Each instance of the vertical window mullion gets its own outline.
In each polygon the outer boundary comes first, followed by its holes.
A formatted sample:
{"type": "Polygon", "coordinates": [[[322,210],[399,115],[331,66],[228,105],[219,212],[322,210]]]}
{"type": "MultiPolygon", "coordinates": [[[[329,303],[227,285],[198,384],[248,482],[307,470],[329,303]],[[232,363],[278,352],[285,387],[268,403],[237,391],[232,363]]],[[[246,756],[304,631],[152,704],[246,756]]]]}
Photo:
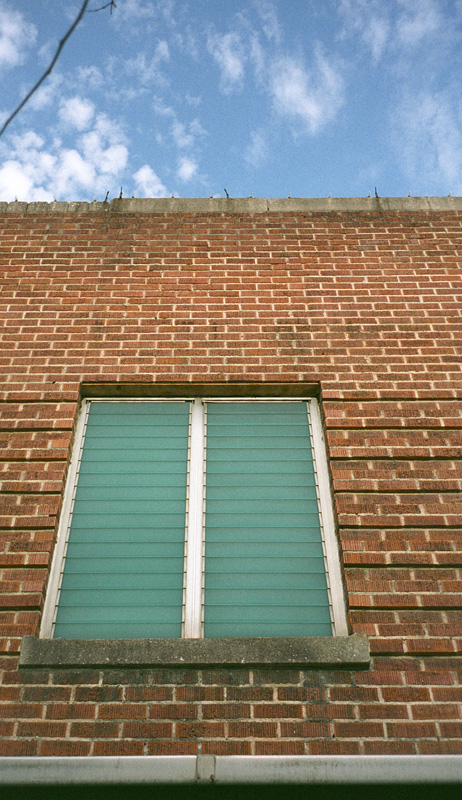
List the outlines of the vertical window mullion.
{"type": "Polygon", "coordinates": [[[192,402],[191,417],[190,449],[188,487],[188,503],[186,517],[185,601],[183,634],[185,638],[201,638],[201,616],[203,588],[202,583],[202,577],[204,514],[204,483],[205,439],[205,407],[201,400],[197,399],[192,402]]]}

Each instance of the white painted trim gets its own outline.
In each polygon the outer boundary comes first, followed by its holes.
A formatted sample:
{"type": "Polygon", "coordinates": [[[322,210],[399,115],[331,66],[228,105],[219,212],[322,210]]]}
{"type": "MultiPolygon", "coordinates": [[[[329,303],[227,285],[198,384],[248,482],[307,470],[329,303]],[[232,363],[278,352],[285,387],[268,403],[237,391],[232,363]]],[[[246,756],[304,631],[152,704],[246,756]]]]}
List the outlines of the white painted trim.
{"type": "Polygon", "coordinates": [[[319,506],[321,521],[321,528],[327,566],[327,576],[332,608],[334,635],[341,636],[348,636],[348,628],[341,570],[340,565],[340,555],[335,526],[333,499],[330,484],[327,462],[327,452],[319,406],[315,399],[310,399],[307,403],[310,425],[312,433],[313,457],[318,483],[319,506]]]}
{"type": "Polygon", "coordinates": [[[246,396],[234,397],[230,396],[222,397],[208,397],[204,395],[201,398],[204,403],[215,403],[264,402],[268,403],[271,402],[279,402],[277,403],[285,402],[289,403],[300,402],[306,402],[314,398],[310,396],[291,396],[287,397],[271,396],[246,396]]]}
{"type": "Polygon", "coordinates": [[[73,441],[71,459],[63,499],[55,549],[45,601],[40,632],[40,638],[52,638],[59,598],[65,559],[69,537],[72,514],[74,503],[85,432],[90,405],[90,401],[84,400],[80,409],[76,427],[75,441],[73,441]]]}
{"type": "Polygon", "coordinates": [[[185,583],[184,638],[200,638],[201,634],[203,534],[204,528],[204,469],[205,447],[205,406],[199,398],[191,403],[191,423],[188,492],[186,521],[185,546],[186,558],[185,583]]]}
{"type": "Polygon", "coordinates": [[[109,397],[95,397],[87,398],[82,402],[103,403],[125,403],[129,402],[146,403],[160,402],[163,403],[172,403],[191,402],[196,398],[187,396],[169,397],[159,397],[155,396],[151,397],[126,396],[126,397],[113,398],[109,397]]]}

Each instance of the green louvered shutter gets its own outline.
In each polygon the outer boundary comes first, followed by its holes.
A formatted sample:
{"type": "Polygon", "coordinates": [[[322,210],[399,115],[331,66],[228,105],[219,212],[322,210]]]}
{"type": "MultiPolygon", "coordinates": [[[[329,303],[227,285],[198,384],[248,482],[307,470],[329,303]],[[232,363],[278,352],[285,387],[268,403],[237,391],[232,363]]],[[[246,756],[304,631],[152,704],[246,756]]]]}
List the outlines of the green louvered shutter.
{"type": "Polygon", "coordinates": [[[207,439],[205,569],[205,637],[298,636],[332,635],[332,631],[308,424],[306,402],[228,402],[207,404],[207,439]]]}
{"type": "Polygon", "coordinates": [[[68,638],[107,638],[180,637],[181,633],[189,406],[187,402],[125,402],[92,402],[86,430],[54,636],[68,638]]]}

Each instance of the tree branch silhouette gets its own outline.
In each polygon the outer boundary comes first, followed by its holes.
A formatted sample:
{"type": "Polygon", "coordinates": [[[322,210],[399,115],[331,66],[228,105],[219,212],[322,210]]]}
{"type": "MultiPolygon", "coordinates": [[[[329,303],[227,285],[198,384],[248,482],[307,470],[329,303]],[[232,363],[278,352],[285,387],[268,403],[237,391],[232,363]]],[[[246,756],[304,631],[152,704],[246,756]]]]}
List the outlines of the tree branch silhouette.
{"type": "MultiPolygon", "coordinates": [[[[8,118],[0,130],[0,138],[13,120],[34,94],[43,82],[51,73],[58,59],[65,44],[80,22],[86,10],[89,0],[84,0],[77,16],[59,43],[55,54],[49,66],[36,83],[8,118]]],[[[112,8],[116,6],[112,0],[104,6],[93,11],[98,11],[110,6],[112,14],[112,8]]]]}
{"type": "Polygon", "coordinates": [[[110,7],[110,14],[112,15],[113,8],[117,8],[116,4],[113,0],[109,0],[106,4],[96,9],[90,9],[89,8],[88,13],[96,13],[109,7],[110,7]]]}

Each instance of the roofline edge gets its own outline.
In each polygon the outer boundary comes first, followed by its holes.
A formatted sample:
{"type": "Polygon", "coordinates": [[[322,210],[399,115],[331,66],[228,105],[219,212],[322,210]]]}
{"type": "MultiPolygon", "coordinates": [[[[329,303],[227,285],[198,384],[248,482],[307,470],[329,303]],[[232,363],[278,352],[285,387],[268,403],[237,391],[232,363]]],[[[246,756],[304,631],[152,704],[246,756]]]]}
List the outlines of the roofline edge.
{"type": "Polygon", "coordinates": [[[462,197],[399,197],[277,198],[148,198],[114,199],[109,202],[59,202],[0,202],[0,213],[33,214],[48,213],[127,213],[150,214],[181,213],[218,213],[225,214],[242,213],[253,214],[277,212],[294,212],[317,213],[340,212],[348,213],[365,212],[393,212],[397,211],[414,212],[462,211],[462,197]]]}

